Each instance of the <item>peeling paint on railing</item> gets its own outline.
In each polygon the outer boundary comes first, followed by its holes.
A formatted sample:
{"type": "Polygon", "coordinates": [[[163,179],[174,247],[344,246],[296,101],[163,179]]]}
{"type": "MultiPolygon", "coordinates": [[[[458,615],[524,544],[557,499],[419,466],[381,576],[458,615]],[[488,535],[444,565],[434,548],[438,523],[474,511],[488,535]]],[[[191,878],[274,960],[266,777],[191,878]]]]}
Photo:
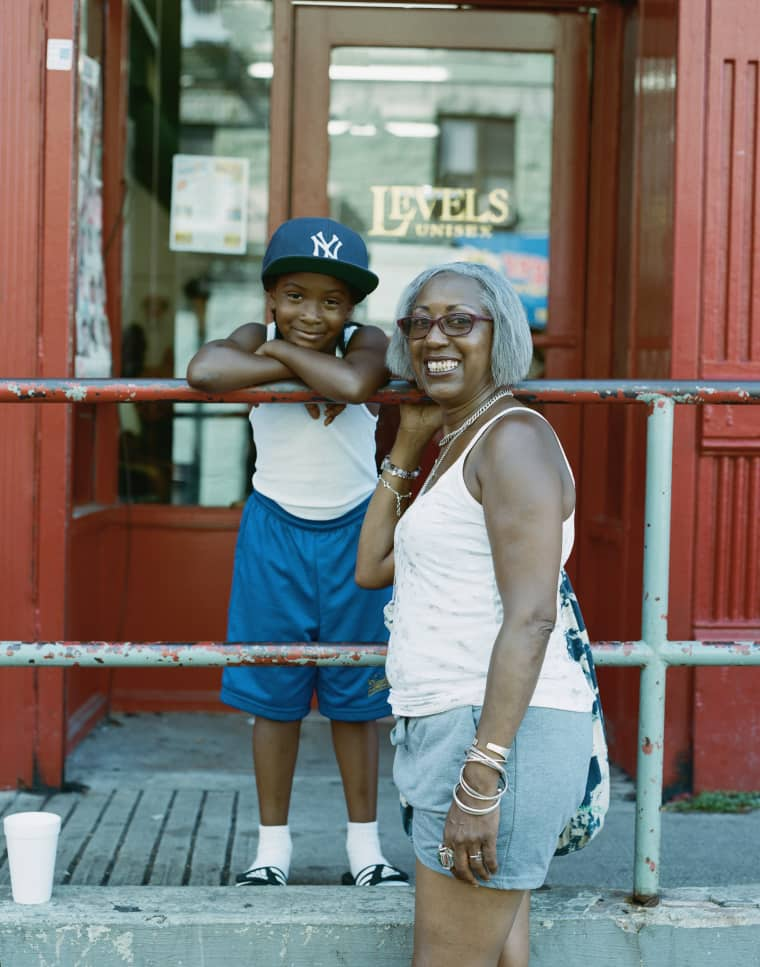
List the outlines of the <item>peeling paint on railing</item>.
{"type": "MultiPolygon", "coordinates": [[[[0,402],[73,403],[89,404],[162,400],[180,402],[301,402],[318,401],[325,398],[299,382],[286,381],[225,393],[210,393],[192,389],[181,379],[115,379],[0,379],[0,402]]],[[[681,404],[714,404],[719,403],[748,404],[760,400],[760,381],[739,384],[731,381],[718,381],[709,383],[668,381],[653,384],[630,380],[608,381],[566,380],[534,380],[517,384],[514,388],[516,398],[529,403],[640,403],[648,405],[666,398],[681,404]]],[[[394,403],[423,400],[425,396],[411,383],[394,380],[376,392],[369,401],[381,403],[394,403]]]]}
{"type": "Polygon", "coordinates": [[[8,640],[0,642],[0,666],[89,667],[105,666],[172,667],[193,667],[239,665],[383,665],[387,649],[384,644],[302,643],[258,643],[252,644],[213,642],[156,642],[64,641],[30,642],[8,640]]]}
{"type": "MultiPolygon", "coordinates": [[[[120,666],[153,667],[173,666],[184,667],[287,664],[298,665],[381,665],[385,661],[387,646],[380,643],[232,643],[211,641],[181,642],[43,641],[0,640],[0,667],[75,667],[120,666]]],[[[592,644],[595,664],[600,667],[643,667],[655,659],[669,665],[760,665],[760,641],[715,642],[691,641],[668,642],[657,653],[643,641],[600,641],[592,644]]]]}

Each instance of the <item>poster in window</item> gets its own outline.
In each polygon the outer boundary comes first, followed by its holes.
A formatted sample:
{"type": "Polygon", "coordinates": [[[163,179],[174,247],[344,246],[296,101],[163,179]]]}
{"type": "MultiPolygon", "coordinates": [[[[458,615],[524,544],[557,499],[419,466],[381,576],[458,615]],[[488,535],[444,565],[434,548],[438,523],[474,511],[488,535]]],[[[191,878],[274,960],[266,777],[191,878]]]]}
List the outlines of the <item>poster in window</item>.
{"type": "Polygon", "coordinates": [[[240,158],[187,155],[178,154],[173,157],[170,227],[170,248],[175,251],[187,251],[226,254],[244,254],[246,250],[247,228],[248,160],[240,158]]]}
{"type": "Polygon", "coordinates": [[[78,209],[75,376],[79,378],[102,378],[111,376],[112,361],[110,331],[106,312],[106,292],[102,226],[102,105],[100,64],[84,55],[79,64],[78,147],[78,209]]]}

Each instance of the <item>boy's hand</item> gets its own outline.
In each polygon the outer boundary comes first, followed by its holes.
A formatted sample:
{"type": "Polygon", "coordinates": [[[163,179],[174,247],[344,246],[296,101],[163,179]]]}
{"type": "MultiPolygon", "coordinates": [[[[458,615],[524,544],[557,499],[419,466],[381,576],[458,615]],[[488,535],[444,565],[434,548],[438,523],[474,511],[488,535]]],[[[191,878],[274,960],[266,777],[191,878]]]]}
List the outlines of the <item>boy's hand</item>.
{"type": "MultiPolygon", "coordinates": [[[[330,425],[334,420],[345,408],[346,404],[333,402],[325,404],[325,412],[324,426],[330,425]]],[[[316,420],[320,419],[322,414],[319,403],[305,403],[306,410],[312,418],[316,420]]]]}
{"type": "Polygon", "coordinates": [[[335,419],[345,408],[347,404],[332,402],[325,405],[325,416],[324,425],[327,426],[331,424],[335,419]]]}

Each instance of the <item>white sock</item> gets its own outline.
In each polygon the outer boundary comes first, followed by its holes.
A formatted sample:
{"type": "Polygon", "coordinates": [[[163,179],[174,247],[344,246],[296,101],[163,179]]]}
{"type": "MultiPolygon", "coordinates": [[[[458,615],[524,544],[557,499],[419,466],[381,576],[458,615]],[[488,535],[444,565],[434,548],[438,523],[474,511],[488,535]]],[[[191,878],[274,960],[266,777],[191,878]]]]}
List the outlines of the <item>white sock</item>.
{"type": "Polygon", "coordinates": [[[375,864],[388,864],[383,854],[379,841],[378,824],[374,822],[360,823],[348,822],[347,829],[346,847],[352,876],[356,876],[362,869],[375,864]]]}
{"type": "Polygon", "coordinates": [[[270,826],[260,825],[257,850],[255,859],[248,869],[270,866],[274,866],[281,870],[285,877],[289,876],[290,865],[292,853],[292,840],[289,825],[277,826],[270,826]]]}

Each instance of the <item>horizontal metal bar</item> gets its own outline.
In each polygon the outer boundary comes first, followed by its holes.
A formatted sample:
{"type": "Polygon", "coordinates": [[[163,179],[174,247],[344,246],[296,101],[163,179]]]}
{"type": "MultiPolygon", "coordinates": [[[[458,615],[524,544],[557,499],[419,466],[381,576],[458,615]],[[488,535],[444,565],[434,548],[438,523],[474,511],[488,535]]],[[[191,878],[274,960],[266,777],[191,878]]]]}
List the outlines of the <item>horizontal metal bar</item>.
{"type": "MultiPolygon", "coordinates": [[[[0,379],[0,402],[16,403],[21,402],[90,404],[166,400],[181,402],[298,402],[317,401],[325,399],[303,384],[285,381],[222,394],[194,390],[182,379],[80,379],[0,379]]],[[[760,381],[739,382],[735,381],[693,382],[664,381],[657,383],[643,383],[632,380],[608,381],[580,380],[534,380],[517,384],[514,388],[516,397],[527,403],[650,403],[655,397],[668,397],[679,403],[704,404],[722,403],[741,404],[760,402],[760,381]]],[[[382,403],[396,403],[423,400],[425,396],[411,383],[393,380],[374,394],[370,401],[382,403]]]]}
{"type": "Polygon", "coordinates": [[[653,654],[652,650],[644,641],[604,641],[592,643],[592,651],[595,665],[601,667],[642,667],[652,660],[653,654]]]}
{"type": "Polygon", "coordinates": [[[760,641],[745,641],[708,642],[700,641],[668,641],[660,646],[659,653],[662,660],[668,665],[711,666],[734,665],[760,665],[760,641]]]}
{"type": "MultiPolygon", "coordinates": [[[[213,642],[93,642],[65,641],[32,642],[0,640],[0,667],[60,666],[67,667],[146,666],[193,667],[260,664],[329,665],[381,665],[385,661],[387,646],[383,644],[332,643],[258,643],[252,644],[213,642]]],[[[657,651],[642,641],[599,641],[592,645],[595,664],[600,667],[637,667],[658,660],[668,665],[760,665],[760,641],[738,641],[720,642],[680,641],[666,642],[657,651]]]]}
{"type": "Polygon", "coordinates": [[[90,667],[151,666],[166,667],[248,665],[383,665],[387,649],[385,644],[281,643],[257,643],[253,644],[208,642],[93,642],[59,641],[40,642],[2,641],[0,645],[0,666],[90,667]]]}
{"type": "Polygon", "coordinates": [[[595,666],[626,667],[645,666],[651,662],[659,661],[669,666],[723,666],[760,665],[760,641],[706,641],[685,640],[681,641],[665,641],[658,647],[653,647],[644,641],[601,641],[591,644],[595,666]]]}

